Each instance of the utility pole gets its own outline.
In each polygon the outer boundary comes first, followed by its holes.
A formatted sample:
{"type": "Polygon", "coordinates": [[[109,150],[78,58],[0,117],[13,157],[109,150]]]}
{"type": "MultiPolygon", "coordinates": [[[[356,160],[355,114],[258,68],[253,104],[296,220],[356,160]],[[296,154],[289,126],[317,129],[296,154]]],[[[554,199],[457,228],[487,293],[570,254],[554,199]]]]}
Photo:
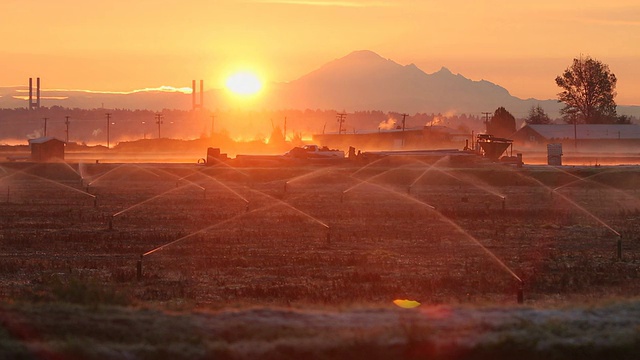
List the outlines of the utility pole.
{"type": "Polygon", "coordinates": [[[287,125],[287,117],[285,117],[284,122],[284,127],[283,134],[285,142],[286,142],[287,125]]]}
{"type": "Polygon", "coordinates": [[[158,139],[162,138],[161,137],[161,124],[163,124],[162,117],[163,119],[163,115],[160,113],[156,113],[158,114],[155,114],[156,123],[158,126],[158,139]]]}
{"type": "Polygon", "coordinates": [[[214,134],[215,115],[211,115],[211,127],[210,138],[213,138],[214,134]]]}
{"type": "Polygon", "coordinates": [[[487,133],[488,133],[489,127],[489,116],[493,113],[489,112],[482,112],[482,113],[485,117],[485,121],[484,121],[486,128],[487,133]]]}
{"type": "MultiPolygon", "coordinates": [[[[343,126],[347,114],[345,113],[336,113],[337,121],[339,124],[339,133],[337,134],[341,134],[343,131],[343,126]]],[[[346,128],[344,131],[346,132],[346,128]]]]}
{"type": "Polygon", "coordinates": [[[46,117],[43,118],[44,122],[44,137],[48,136],[47,135],[47,122],[48,118],[46,117]]]}
{"type": "Polygon", "coordinates": [[[111,148],[110,147],[110,119],[112,114],[110,113],[106,113],[107,129],[107,149],[111,148]]]}
{"type": "Polygon", "coordinates": [[[65,116],[66,134],[66,143],[70,142],[69,141],[69,126],[70,122],[69,120],[70,116],[65,116]]]}
{"type": "Polygon", "coordinates": [[[405,129],[406,117],[409,115],[405,113],[402,114],[402,146],[404,149],[405,143],[405,135],[404,133],[405,129]]]}
{"type": "Polygon", "coordinates": [[[577,136],[577,116],[574,116],[573,122],[574,126],[574,147],[577,152],[577,145],[578,141],[577,136]]]}

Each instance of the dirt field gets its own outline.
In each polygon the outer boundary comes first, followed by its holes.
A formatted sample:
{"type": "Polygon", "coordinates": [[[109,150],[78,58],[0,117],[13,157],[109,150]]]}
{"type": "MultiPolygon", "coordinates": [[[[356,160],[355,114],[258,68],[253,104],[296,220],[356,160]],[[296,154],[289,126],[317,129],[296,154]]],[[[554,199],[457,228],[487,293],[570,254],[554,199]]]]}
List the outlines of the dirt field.
{"type": "Polygon", "coordinates": [[[74,282],[107,288],[128,303],[148,303],[180,308],[218,308],[249,305],[336,306],[359,304],[389,304],[395,299],[413,299],[425,304],[458,303],[515,303],[521,278],[525,304],[554,304],[639,296],[640,290],[640,169],[633,167],[558,168],[539,166],[521,168],[489,165],[472,168],[452,168],[444,162],[431,166],[411,158],[370,164],[315,167],[255,168],[206,167],[184,164],[3,164],[0,168],[0,275],[2,299],[57,299],[74,282]],[[622,258],[618,260],[617,241],[622,240],[622,258]],[[141,259],[141,278],[137,278],[137,262],[141,259]]]}
{"type": "Polygon", "coordinates": [[[81,358],[362,359],[415,358],[467,359],[556,358],[636,358],[640,336],[638,299],[640,288],[640,167],[569,167],[484,165],[473,167],[453,167],[444,160],[428,165],[419,159],[397,158],[367,165],[344,163],[335,166],[245,167],[209,167],[187,164],[0,164],[0,352],[12,358],[81,358]],[[415,309],[399,309],[392,301],[399,299],[415,300],[423,304],[415,309]],[[520,292],[525,306],[516,304],[520,292]]]}

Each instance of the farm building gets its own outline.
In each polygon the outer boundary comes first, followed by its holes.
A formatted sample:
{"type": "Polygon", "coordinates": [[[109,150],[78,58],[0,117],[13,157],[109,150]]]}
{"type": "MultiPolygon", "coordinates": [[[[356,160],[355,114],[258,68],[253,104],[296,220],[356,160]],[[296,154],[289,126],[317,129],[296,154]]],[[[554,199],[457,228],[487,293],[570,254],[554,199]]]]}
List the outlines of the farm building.
{"type": "Polygon", "coordinates": [[[400,128],[384,130],[383,129],[373,130],[362,130],[340,134],[336,133],[320,134],[313,135],[313,141],[319,145],[328,146],[334,148],[346,149],[351,146],[355,148],[369,150],[426,149],[434,149],[446,147],[451,147],[460,148],[464,146],[465,140],[472,139],[472,134],[468,134],[443,126],[425,126],[418,128],[408,128],[404,130],[400,128]]]}
{"type": "Polygon", "coordinates": [[[64,160],[65,142],[61,140],[51,137],[43,137],[35,139],[30,139],[29,143],[31,151],[31,160],[38,162],[46,162],[55,159],[64,160]]]}
{"type": "Polygon", "coordinates": [[[640,148],[640,126],[627,124],[623,125],[611,124],[579,124],[575,126],[571,124],[562,124],[560,125],[526,125],[519,129],[512,137],[516,145],[520,147],[545,147],[549,143],[561,143],[567,147],[571,148],[575,147],[588,150],[614,150],[624,148],[640,148]]]}

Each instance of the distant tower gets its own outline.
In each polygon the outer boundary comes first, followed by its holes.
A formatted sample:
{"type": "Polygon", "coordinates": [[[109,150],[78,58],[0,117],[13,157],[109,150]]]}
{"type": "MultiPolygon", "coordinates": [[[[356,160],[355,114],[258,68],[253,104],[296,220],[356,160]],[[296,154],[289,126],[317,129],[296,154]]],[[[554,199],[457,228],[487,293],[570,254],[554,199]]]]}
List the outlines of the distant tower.
{"type": "Polygon", "coordinates": [[[33,102],[33,79],[29,77],[29,110],[38,109],[40,108],[40,79],[38,76],[36,83],[36,102],[33,102]]]}
{"type": "Polygon", "coordinates": [[[203,80],[200,80],[200,101],[198,104],[196,101],[197,94],[196,89],[196,80],[192,80],[192,110],[201,109],[205,108],[203,107],[204,103],[203,84],[203,80]]]}

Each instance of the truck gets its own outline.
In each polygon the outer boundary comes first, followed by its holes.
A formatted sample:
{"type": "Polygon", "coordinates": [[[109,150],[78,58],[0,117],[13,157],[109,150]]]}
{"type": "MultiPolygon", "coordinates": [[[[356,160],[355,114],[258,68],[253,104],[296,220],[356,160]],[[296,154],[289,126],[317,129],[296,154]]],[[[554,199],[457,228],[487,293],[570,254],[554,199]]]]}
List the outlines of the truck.
{"type": "Polygon", "coordinates": [[[285,156],[293,158],[306,159],[316,158],[322,159],[331,158],[333,159],[346,157],[344,151],[339,150],[335,149],[330,149],[326,146],[321,147],[317,145],[309,144],[301,147],[296,147],[285,153],[285,156]]]}

